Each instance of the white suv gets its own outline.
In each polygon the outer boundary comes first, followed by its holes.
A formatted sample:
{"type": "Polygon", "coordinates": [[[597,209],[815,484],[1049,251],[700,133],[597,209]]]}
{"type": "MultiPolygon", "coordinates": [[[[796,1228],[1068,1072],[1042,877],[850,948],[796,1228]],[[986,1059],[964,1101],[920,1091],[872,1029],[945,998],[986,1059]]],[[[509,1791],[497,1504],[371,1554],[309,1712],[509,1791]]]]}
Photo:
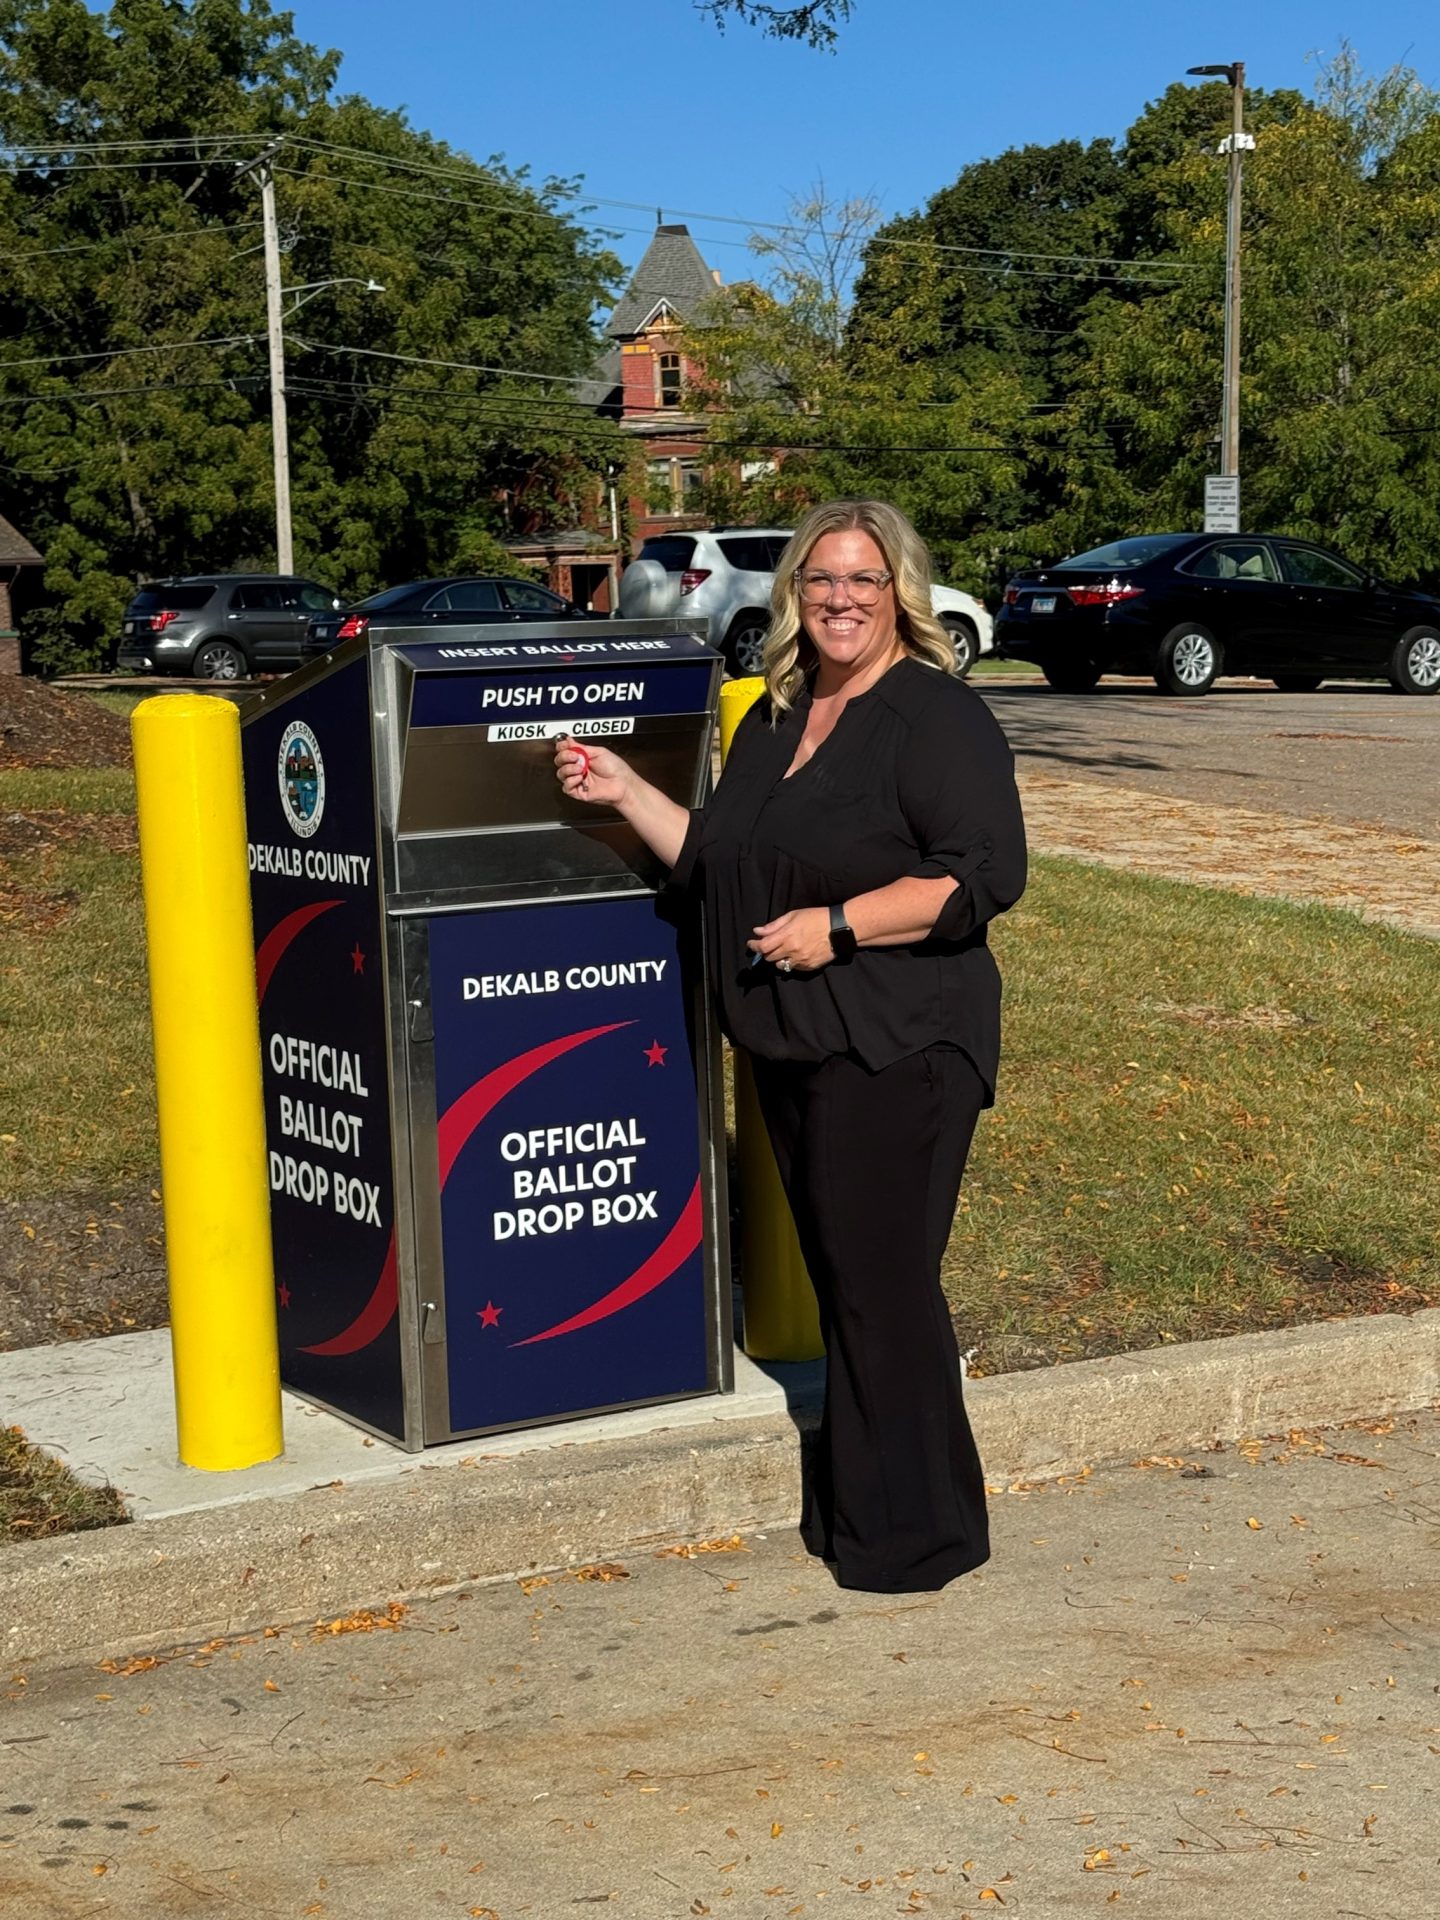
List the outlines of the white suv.
{"type": "MultiPolygon", "coordinates": [[[[660,617],[678,614],[708,619],[710,645],[722,654],[732,676],[758,674],[770,616],[770,596],[775,566],[790,537],[789,529],[729,528],[669,533],[648,538],[620,581],[619,612],[623,618],[660,617]]],[[[932,607],[955,640],[958,672],[967,673],[977,657],[993,651],[992,620],[984,605],[963,591],[936,585],[931,588],[932,607]]]]}

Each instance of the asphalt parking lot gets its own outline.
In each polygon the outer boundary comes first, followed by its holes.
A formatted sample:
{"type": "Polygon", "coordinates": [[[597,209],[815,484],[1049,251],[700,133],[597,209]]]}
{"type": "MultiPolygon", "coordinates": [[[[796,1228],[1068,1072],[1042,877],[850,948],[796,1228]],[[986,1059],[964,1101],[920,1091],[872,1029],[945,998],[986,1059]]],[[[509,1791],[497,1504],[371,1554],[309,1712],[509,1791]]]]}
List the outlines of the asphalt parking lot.
{"type": "Polygon", "coordinates": [[[1086,695],[1061,695],[1042,685],[981,679],[975,682],[1012,741],[1021,768],[1069,779],[1090,779],[1188,799],[1371,826],[1440,842],[1439,699],[1400,697],[1381,684],[1332,685],[1310,694],[1282,694],[1267,682],[1223,681],[1203,699],[1161,697],[1149,682],[1106,682],[1086,695]]]}

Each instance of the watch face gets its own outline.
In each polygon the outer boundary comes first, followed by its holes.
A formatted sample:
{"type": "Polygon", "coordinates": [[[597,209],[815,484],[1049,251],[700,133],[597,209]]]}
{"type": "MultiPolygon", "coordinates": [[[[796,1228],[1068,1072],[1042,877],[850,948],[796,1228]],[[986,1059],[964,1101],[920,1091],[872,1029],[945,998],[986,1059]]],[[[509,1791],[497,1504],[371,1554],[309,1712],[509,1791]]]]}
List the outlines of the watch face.
{"type": "Polygon", "coordinates": [[[830,943],[835,959],[846,960],[853,957],[857,949],[856,936],[846,921],[842,907],[835,906],[830,909],[830,943]]]}

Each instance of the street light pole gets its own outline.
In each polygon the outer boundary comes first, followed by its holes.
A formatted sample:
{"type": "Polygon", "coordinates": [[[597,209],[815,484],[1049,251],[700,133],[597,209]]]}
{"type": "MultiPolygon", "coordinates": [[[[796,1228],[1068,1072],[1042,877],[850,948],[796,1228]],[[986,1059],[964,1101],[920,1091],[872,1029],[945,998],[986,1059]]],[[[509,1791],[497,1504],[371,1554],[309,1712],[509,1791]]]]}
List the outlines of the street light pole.
{"type": "Polygon", "coordinates": [[[291,515],[287,409],[286,405],[280,253],[274,189],[274,160],[282,142],[276,140],[256,155],[236,166],[237,179],[253,171],[261,187],[264,265],[265,269],[276,533],[277,571],[283,575],[293,573],[293,544],[291,515]]]}
{"type": "Polygon", "coordinates": [[[272,425],[272,441],[276,526],[277,570],[282,576],[294,573],[287,410],[285,380],[279,238],[275,202],[273,148],[262,157],[257,171],[261,188],[272,425]]]}
{"type": "Polygon", "coordinates": [[[270,384],[277,562],[277,572],[286,576],[294,573],[287,404],[285,382],[283,301],[286,295],[301,295],[291,310],[292,314],[317,292],[336,286],[358,285],[371,294],[384,293],[384,286],[372,278],[362,281],[352,275],[283,288],[274,183],[274,161],[282,142],[276,140],[260,153],[236,167],[237,178],[254,171],[261,187],[270,384]]]}
{"type": "Polygon", "coordinates": [[[1243,62],[1193,67],[1187,70],[1192,75],[1225,77],[1232,89],[1232,130],[1219,149],[1228,156],[1228,174],[1221,442],[1221,474],[1226,476],[1239,477],[1240,340],[1241,336],[1241,228],[1243,152],[1254,147],[1254,139],[1243,129],[1245,66],[1243,62]]]}

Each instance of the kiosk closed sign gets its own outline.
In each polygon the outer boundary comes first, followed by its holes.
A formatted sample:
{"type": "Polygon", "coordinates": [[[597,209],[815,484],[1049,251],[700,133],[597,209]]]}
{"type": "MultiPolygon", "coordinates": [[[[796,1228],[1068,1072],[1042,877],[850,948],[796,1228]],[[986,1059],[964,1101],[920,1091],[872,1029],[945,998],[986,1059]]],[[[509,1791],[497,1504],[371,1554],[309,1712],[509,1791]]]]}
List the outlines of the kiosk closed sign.
{"type": "Polygon", "coordinates": [[[675,933],[647,898],[432,918],[428,928],[451,1430],[459,1431],[560,1416],[595,1405],[597,1379],[606,1382],[604,1400],[616,1405],[707,1390],[698,1091],[675,933]]]}

